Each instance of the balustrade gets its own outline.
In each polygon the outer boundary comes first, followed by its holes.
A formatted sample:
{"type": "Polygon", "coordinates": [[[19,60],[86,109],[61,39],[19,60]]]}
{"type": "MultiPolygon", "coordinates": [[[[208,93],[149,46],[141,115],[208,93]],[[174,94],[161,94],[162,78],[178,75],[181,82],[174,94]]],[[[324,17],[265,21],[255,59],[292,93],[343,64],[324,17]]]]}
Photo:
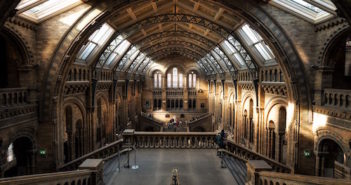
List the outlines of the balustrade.
{"type": "Polygon", "coordinates": [[[162,95],[162,89],[153,89],[153,96],[155,97],[156,96],[161,97],[162,95]]]}
{"type": "Polygon", "coordinates": [[[216,134],[217,133],[209,132],[154,132],[135,132],[135,143],[137,148],[167,148],[188,149],[192,148],[203,149],[214,148],[217,146],[214,142],[216,134]]]}
{"type": "Polygon", "coordinates": [[[108,158],[112,155],[114,155],[119,152],[123,152],[127,150],[122,150],[123,139],[121,139],[116,141],[98,149],[81,157],[80,157],[65,164],[60,167],[59,166],[59,170],[64,171],[69,170],[73,170],[77,169],[80,164],[87,159],[95,159],[102,158],[100,159],[108,158]]]}
{"type": "Polygon", "coordinates": [[[266,171],[262,171],[257,173],[258,177],[258,184],[262,184],[287,185],[293,185],[297,184],[310,185],[351,185],[351,181],[343,179],[328,178],[324,177],[313,176],[301,175],[282,173],[266,171]]]}
{"type": "Polygon", "coordinates": [[[337,178],[351,179],[351,172],[350,168],[336,161],[333,163],[335,164],[334,167],[335,165],[334,172],[334,177],[337,178]]]}
{"type": "Polygon", "coordinates": [[[196,89],[188,89],[188,95],[189,97],[193,97],[197,95],[197,93],[196,89]]]}
{"type": "Polygon", "coordinates": [[[263,68],[260,72],[261,76],[261,81],[272,82],[284,82],[284,78],[283,73],[280,67],[278,66],[269,66],[271,67],[267,67],[263,68]]]}
{"type": "Polygon", "coordinates": [[[8,88],[4,89],[0,89],[0,104],[2,107],[6,107],[23,105],[28,103],[28,99],[29,91],[27,88],[8,88]]]}
{"type": "Polygon", "coordinates": [[[333,89],[324,89],[324,104],[325,106],[329,106],[337,108],[341,108],[351,110],[350,102],[351,100],[351,90],[333,89]]]}
{"type": "Polygon", "coordinates": [[[251,150],[237,144],[233,141],[229,140],[227,142],[227,149],[230,154],[241,159],[250,160],[262,160],[266,162],[271,166],[273,170],[279,172],[290,173],[291,171],[290,167],[278,162],[263,155],[255,152],[251,150]]]}
{"type": "Polygon", "coordinates": [[[15,185],[54,185],[79,184],[84,185],[93,184],[89,182],[91,182],[91,178],[90,177],[92,176],[93,172],[92,170],[81,170],[77,171],[63,172],[53,173],[41,174],[35,175],[21,176],[9,178],[4,178],[0,179],[0,185],[10,185],[8,184],[15,185]]]}
{"type": "Polygon", "coordinates": [[[166,93],[167,97],[183,97],[184,94],[183,89],[167,89],[166,93]]]}

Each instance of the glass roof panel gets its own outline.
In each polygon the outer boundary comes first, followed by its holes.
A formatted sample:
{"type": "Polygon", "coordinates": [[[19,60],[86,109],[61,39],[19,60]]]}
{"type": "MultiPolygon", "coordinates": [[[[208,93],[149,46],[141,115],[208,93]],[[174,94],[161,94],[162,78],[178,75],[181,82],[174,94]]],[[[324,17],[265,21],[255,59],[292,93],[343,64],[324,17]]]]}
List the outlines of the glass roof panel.
{"type": "Polygon", "coordinates": [[[307,1],[301,0],[289,0],[292,1],[298,4],[299,5],[309,9],[317,13],[319,13],[323,11],[324,10],[322,10],[319,8],[311,4],[306,2],[307,1]]]}
{"type": "MultiPolygon", "coordinates": [[[[246,44],[246,45],[251,47],[251,49],[255,50],[254,53],[257,53],[262,59],[263,57],[264,62],[273,61],[274,61],[275,57],[272,51],[269,46],[265,43],[263,39],[258,32],[257,32],[253,29],[247,24],[246,24],[240,28],[238,32],[242,36],[244,41],[246,44]]],[[[243,56],[247,56],[247,52],[241,52],[243,56]]]]}
{"type": "MultiPolygon", "coordinates": [[[[89,38],[87,44],[83,45],[79,52],[77,56],[78,61],[82,61],[86,62],[86,61],[91,54],[98,48],[100,47],[110,38],[114,31],[115,30],[106,23],[104,23],[101,27],[101,28],[95,31],[89,38]]],[[[107,56],[105,52],[104,52],[102,56],[100,56],[100,58],[99,62],[101,63],[101,59],[106,59],[107,56]]]]}
{"type": "Polygon", "coordinates": [[[272,4],[280,8],[307,20],[307,21],[311,22],[315,24],[332,17],[336,15],[336,8],[334,4],[329,0],[272,0],[271,3],[272,4]]]}
{"type": "Polygon", "coordinates": [[[82,3],[82,1],[80,0],[49,0],[45,1],[42,3],[37,3],[39,4],[33,7],[30,6],[40,1],[30,0],[22,0],[17,7],[18,10],[29,8],[27,7],[31,8],[19,14],[34,21],[38,22],[43,19],[60,11],[64,11],[82,3]]]}

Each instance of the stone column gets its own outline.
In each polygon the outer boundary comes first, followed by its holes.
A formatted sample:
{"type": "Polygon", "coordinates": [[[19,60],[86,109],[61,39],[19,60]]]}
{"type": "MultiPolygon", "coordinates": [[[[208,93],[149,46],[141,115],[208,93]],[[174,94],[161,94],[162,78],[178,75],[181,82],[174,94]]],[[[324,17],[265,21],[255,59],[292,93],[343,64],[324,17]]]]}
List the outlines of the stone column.
{"type": "Polygon", "coordinates": [[[162,107],[161,105],[162,109],[163,110],[167,110],[167,106],[166,101],[167,99],[166,92],[167,87],[166,84],[167,86],[166,81],[166,76],[164,75],[162,75],[162,107]]]}

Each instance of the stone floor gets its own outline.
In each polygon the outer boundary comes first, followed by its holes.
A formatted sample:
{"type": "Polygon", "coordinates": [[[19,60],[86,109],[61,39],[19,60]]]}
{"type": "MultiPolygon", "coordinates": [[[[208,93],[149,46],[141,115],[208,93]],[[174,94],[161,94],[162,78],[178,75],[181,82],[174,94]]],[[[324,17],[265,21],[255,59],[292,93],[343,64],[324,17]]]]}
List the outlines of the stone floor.
{"type": "MultiPolygon", "coordinates": [[[[118,160],[116,159],[109,161],[105,166],[105,175],[104,177],[106,185],[169,185],[171,182],[171,172],[173,168],[177,168],[179,172],[180,184],[183,185],[229,185],[236,184],[233,177],[227,168],[220,168],[220,160],[216,155],[216,150],[199,149],[195,150],[189,149],[190,150],[172,149],[142,149],[137,151],[137,164],[139,165],[139,169],[135,170],[123,168],[123,166],[119,173],[117,169],[118,165],[118,160]]],[[[121,166],[126,163],[126,156],[124,155],[121,159],[121,166]]],[[[134,151],[131,154],[131,165],[134,165],[134,151]]]]}

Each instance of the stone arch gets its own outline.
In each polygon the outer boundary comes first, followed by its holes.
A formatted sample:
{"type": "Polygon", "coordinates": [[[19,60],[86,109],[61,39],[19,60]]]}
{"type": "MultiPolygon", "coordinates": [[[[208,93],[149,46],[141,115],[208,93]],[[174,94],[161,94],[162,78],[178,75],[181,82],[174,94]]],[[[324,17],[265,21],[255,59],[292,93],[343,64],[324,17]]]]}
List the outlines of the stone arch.
{"type": "Polygon", "coordinates": [[[318,130],[316,135],[315,138],[315,142],[314,149],[315,154],[318,154],[319,150],[318,150],[322,140],[327,139],[333,140],[336,143],[341,147],[345,154],[346,153],[350,153],[351,150],[350,149],[347,144],[347,143],[344,142],[342,137],[336,133],[332,131],[324,129],[320,129],[322,130],[318,130]]]}
{"type": "Polygon", "coordinates": [[[10,137],[9,141],[10,141],[8,146],[7,147],[7,152],[11,152],[10,153],[8,160],[14,160],[11,162],[15,161],[15,163],[8,163],[11,165],[6,165],[4,171],[4,176],[6,177],[10,177],[20,175],[26,175],[34,173],[34,169],[36,161],[34,159],[36,149],[36,145],[35,141],[34,136],[33,134],[26,130],[22,130],[18,132],[12,137],[10,137]]]}
{"type": "Polygon", "coordinates": [[[326,63],[329,54],[328,53],[335,43],[335,41],[339,39],[341,37],[347,32],[351,31],[351,28],[349,24],[345,21],[340,20],[341,22],[336,31],[332,32],[328,37],[323,44],[323,46],[320,50],[318,57],[318,64],[320,64],[322,66],[328,66],[330,65],[326,63]]]}
{"type": "MultiPolygon", "coordinates": [[[[264,113],[265,119],[264,123],[268,124],[269,118],[269,116],[273,108],[278,105],[280,110],[280,107],[285,107],[287,111],[288,107],[288,103],[285,98],[280,97],[276,97],[271,99],[270,99],[266,105],[265,106],[264,111],[265,109],[265,115],[264,113]]],[[[286,123],[289,124],[290,126],[290,123],[286,123]]],[[[266,126],[268,126],[267,124],[266,126]]]]}
{"type": "MultiPolygon", "coordinates": [[[[278,41],[276,44],[270,43],[268,44],[276,46],[272,48],[277,48],[274,52],[278,53],[282,56],[286,56],[280,63],[285,68],[284,73],[289,74],[284,76],[290,77],[292,82],[297,81],[298,86],[292,83],[288,85],[291,91],[290,95],[296,99],[297,93],[301,96],[300,100],[307,106],[309,106],[310,99],[308,95],[309,91],[307,85],[305,82],[306,77],[303,72],[303,67],[296,51],[290,40],[284,32],[274,20],[265,12],[256,5],[252,4],[249,6],[245,6],[248,2],[234,4],[227,1],[223,0],[217,2],[233,9],[234,10],[238,9],[245,10],[242,16],[251,23],[256,23],[261,26],[265,33],[265,38],[268,35],[272,36],[278,41]],[[293,73],[289,70],[295,71],[297,73],[293,73]],[[268,24],[268,27],[264,26],[268,24]],[[290,87],[294,85],[294,88],[290,87]]],[[[44,102],[50,102],[51,97],[58,95],[62,88],[62,83],[57,80],[66,75],[65,70],[66,66],[73,62],[61,58],[56,53],[66,53],[74,57],[74,52],[81,42],[81,40],[77,40],[80,42],[72,42],[74,37],[70,36],[70,38],[64,38],[61,43],[51,61],[51,67],[48,73],[48,79],[45,86],[48,89],[43,92],[47,92],[42,97],[48,101],[41,100],[44,105],[41,107],[48,107],[43,110],[43,119],[50,115],[50,113],[45,111],[44,110],[53,111],[52,107],[44,102]],[[66,47],[59,48],[63,44],[70,45],[69,49],[66,47]],[[58,74],[54,71],[59,71],[58,74]],[[66,65],[59,65],[62,63],[66,65]],[[59,66],[62,67],[58,70],[59,66]]],[[[128,5],[129,1],[121,1],[112,6],[117,10],[120,8],[124,8],[124,6],[128,5]]],[[[112,12],[106,11],[100,17],[97,22],[105,20],[107,16],[112,12]]],[[[84,33],[81,38],[85,35],[84,31],[89,29],[86,29],[81,32],[84,33]]],[[[90,27],[94,27],[91,24],[90,27]]],[[[69,31],[67,35],[69,35],[69,31]]]]}
{"type": "MultiPolygon", "coordinates": [[[[21,52],[20,52],[23,56],[25,59],[24,63],[21,64],[25,65],[34,64],[35,62],[34,54],[35,52],[35,48],[32,48],[29,44],[29,40],[28,42],[27,37],[24,37],[20,31],[14,26],[7,22],[2,30],[2,32],[6,33],[13,38],[17,45],[20,46],[21,52]]],[[[15,24],[16,22],[12,23],[15,24]]]]}

